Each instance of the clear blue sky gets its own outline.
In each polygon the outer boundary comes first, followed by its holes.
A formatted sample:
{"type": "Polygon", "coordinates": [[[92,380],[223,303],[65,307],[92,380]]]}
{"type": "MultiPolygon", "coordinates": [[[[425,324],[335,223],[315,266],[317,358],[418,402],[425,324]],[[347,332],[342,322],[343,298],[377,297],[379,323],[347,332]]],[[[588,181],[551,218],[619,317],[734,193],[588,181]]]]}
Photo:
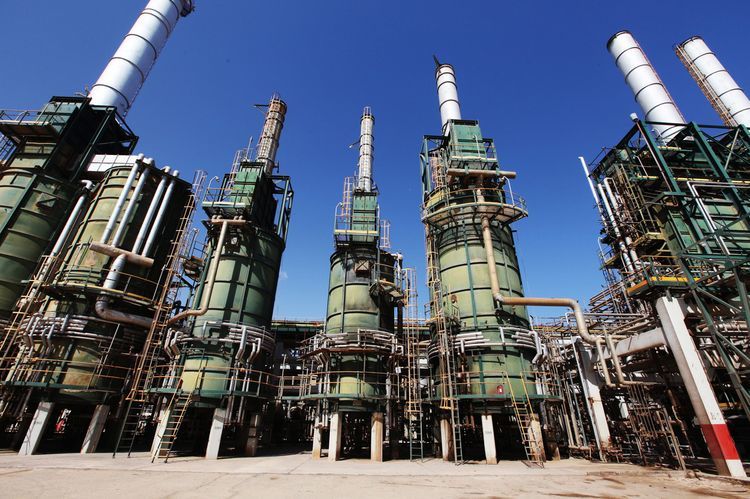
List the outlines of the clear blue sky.
{"type": "MultiPolygon", "coordinates": [[[[341,197],[342,179],[356,169],[356,150],[347,147],[357,139],[361,108],[370,104],[375,115],[375,178],[380,188],[382,213],[392,221],[392,241],[424,280],[424,241],[419,217],[420,189],[417,157],[422,135],[440,132],[431,54],[456,66],[464,118],[480,120],[484,135],[495,138],[502,166],[520,173],[512,188],[527,199],[530,217],[516,224],[519,253],[527,295],[575,297],[584,302],[602,286],[598,266],[596,213],[576,156],[594,157],[602,147],[615,144],[630,127],[628,115],[638,109],[604,47],[607,40],[616,30],[629,29],[641,43],[688,119],[703,123],[720,122],[672,51],[672,45],[694,34],[701,34],[741,85],[750,86],[750,69],[747,65],[747,35],[750,1],[728,0],[715,7],[704,1],[619,2],[601,1],[422,1],[280,0],[269,2],[242,0],[197,0],[197,12],[180,22],[127,119],[141,139],[137,150],[185,172],[203,168],[212,176],[228,170],[234,152],[260,131],[262,116],[251,104],[264,102],[278,90],[290,106],[278,156],[282,172],[292,176],[297,195],[276,306],[276,317],[317,318],[324,316],[334,207],[341,197]]],[[[39,108],[51,95],[70,95],[92,84],[147,0],[1,0],[4,40],[1,45],[0,108],[39,108]]],[[[419,301],[427,301],[424,287],[419,301]]]]}

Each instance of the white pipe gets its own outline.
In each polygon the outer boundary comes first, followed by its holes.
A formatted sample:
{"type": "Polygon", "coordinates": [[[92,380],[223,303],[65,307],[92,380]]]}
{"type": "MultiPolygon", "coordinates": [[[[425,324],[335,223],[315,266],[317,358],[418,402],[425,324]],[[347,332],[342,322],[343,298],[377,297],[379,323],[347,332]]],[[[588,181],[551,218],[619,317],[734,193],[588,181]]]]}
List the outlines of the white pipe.
{"type": "Polygon", "coordinates": [[[742,89],[724,67],[702,38],[698,36],[694,36],[676,46],[675,51],[686,66],[700,88],[728,126],[750,126],[750,100],[742,89]]]}
{"type": "Polygon", "coordinates": [[[456,78],[454,68],[449,64],[438,64],[435,75],[437,85],[442,131],[444,135],[447,131],[447,125],[449,120],[461,120],[461,115],[460,104],[458,98],[456,78]]]}
{"type": "Polygon", "coordinates": [[[155,241],[161,225],[163,221],[171,199],[174,189],[176,183],[176,179],[179,175],[179,171],[176,170],[172,172],[173,179],[171,179],[160,205],[155,219],[151,227],[147,241],[140,255],[146,256],[148,255],[155,241]]]}
{"type": "Polygon", "coordinates": [[[374,118],[369,107],[365,107],[361,119],[359,147],[358,176],[358,188],[363,191],[367,192],[371,192],[372,188],[372,168],[374,156],[374,139],[373,134],[374,118]]]}
{"type": "Polygon", "coordinates": [[[122,188],[109,219],[102,234],[100,241],[103,244],[107,244],[114,229],[131,188],[140,167],[141,156],[132,166],[128,176],[122,188]]]}
{"type": "Polygon", "coordinates": [[[142,172],[127,206],[113,238],[111,244],[114,247],[118,247],[124,237],[129,224],[129,221],[138,203],[138,199],[149,176],[149,168],[145,167],[142,172]]]}
{"type": "Polygon", "coordinates": [[[141,13],[89,93],[92,105],[103,106],[114,106],[123,117],[127,114],[149,73],[181,16],[187,16],[194,8],[192,0],[151,0],[141,13]]]}
{"type": "MultiPolygon", "coordinates": [[[[611,177],[605,177],[603,181],[605,190],[616,212],[621,213],[624,209],[618,198],[615,196],[614,191],[610,185],[611,181],[611,177]]],[[[626,235],[624,237],[624,242],[631,260],[634,267],[638,267],[639,259],[636,252],[632,247],[632,239],[626,235]]]]}
{"type": "Polygon", "coordinates": [[[133,253],[139,253],[150,229],[151,223],[158,208],[167,183],[169,179],[168,173],[170,172],[170,167],[166,167],[162,170],[164,174],[161,179],[154,194],[141,226],[135,242],[132,249],[133,253]]]}
{"type": "Polygon", "coordinates": [[[275,166],[276,154],[278,149],[281,132],[284,124],[285,116],[287,109],[286,103],[276,95],[273,95],[269,103],[261,135],[258,141],[257,149],[256,160],[265,164],[265,173],[272,174],[275,166]]]}
{"type": "Polygon", "coordinates": [[[60,253],[75,222],[80,214],[87,199],[93,187],[93,183],[87,180],[82,182],[85,190],[79,197],[58,238],[50,254],[52,257],[56,256],[60,253]]]}
{"type": "Polygon", "coordinates": [[[632,91],[644,114],[644,121],[670,123],[666,125],[652,125],[659,140],[666,143],[677,133],[684,128],[685,120],[666,88],[642,49],[629,31],[620,31],[611,37],[607,44],[607,48],[614,59],[618,68],[624,76],[626,82],[632,91]]]}

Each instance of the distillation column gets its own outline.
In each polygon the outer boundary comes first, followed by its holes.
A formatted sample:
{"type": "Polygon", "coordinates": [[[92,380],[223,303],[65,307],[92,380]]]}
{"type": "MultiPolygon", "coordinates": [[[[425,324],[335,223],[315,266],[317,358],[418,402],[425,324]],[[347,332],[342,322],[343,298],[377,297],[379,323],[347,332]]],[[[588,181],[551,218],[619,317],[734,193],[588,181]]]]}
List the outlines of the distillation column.
{"type": "Polygon", "coordinates": [[[523,439],[527,459],[540,459],[541,450],[529,443],[533,417],[532,400],[542,397],[536,391],[530,362],[536,353],[534,333],[530,329],[525,307],[503,304],[500,299],[522,298],[524,294],[511,226],[513,222],[527,215],[523,200],[507,188],[508,182],[516,173],[500,170],[492,139],[484,138],[477,121],[462,119],[453,66],[437,62],[436,76],[442,127],[442,135],[425,137],[421,154],[423,195],[423,221],[426,233],[428,262],[428,285],[431,295],[430,318],[432,342],[428,353],[436,392],[431,395],[441,411],[440,430],[444,459],[463,460],[463,439],[483,439],[486,462],[497,463],[496,429],[515,421],[523,439]],[[471,420],[481,419],[481,437],[464,429],[478,427],[471,420]]]}

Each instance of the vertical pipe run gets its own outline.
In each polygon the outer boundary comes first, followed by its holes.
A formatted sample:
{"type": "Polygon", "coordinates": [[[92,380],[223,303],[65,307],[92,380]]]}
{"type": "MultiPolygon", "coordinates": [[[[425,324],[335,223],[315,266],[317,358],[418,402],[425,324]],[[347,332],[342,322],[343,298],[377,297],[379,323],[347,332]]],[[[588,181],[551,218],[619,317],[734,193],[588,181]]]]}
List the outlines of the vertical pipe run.
{"type": "Polygon", "coordinates": [[[461,120],[461,115],[460,104],[458,98],[456,78],[454,68],[449,64],[438,64],[435,75],[438,93],[440,114],[443,134],[447,132],[447,125],[449,120],[461,120]]]}
{"type": "Polygon", "coordinates": [[[275,166],[276,154],[278,149],[280,136],[284,123],[287,107],[284,101],[280,99],[278,95],[274,95],[270,100],[263,127],[257,148],[256,160],[265,164],[265,170],[266,174],[272,174],[275,166]]]}
{"type": "Polygon", "coordinates": [[[361,119],[361,124],[359,146],[358,177],[358,189],[367,192],[371,192],[372,188],[372,168],[374,156],[374,139],[373,134],[374,118],[369,107],[365,107],[361,119]]]}
{"type": "Polygon", "coordinates": [[[710,102],[728,126],[750,126],[750,100],[742,89],[724,67],[702,38],[698,36],[694,36],[679,44],[675,47],[675,51],[710,102]]]}
{"type": "Polygon", "coordinates": [[[614,59],[617,66],[624,76],[627,83],[644,113],[645,121],[668,123],[652,125],[660,142],[666,143],[683,128],[686,121],[641,47],[629,31],[620,31],[612,36],[607,43],[607,48],[614,59]]]}
{"type": "Polygon", "coordinates": [[[144,82],[181,16],[186,16],[194,10],[193,0],[151,0],[141,13],[89,93],[92,105],[103,106],[114,106],[122,116],[126,116],[144,82]]]}
{"type": "Polygon", "coordinates": [[[140,167],[140,157],[133,165],[125,182],[108,221],[102,234],[100,243],[107,244],[113,231],[136,176],[140,167]]]}

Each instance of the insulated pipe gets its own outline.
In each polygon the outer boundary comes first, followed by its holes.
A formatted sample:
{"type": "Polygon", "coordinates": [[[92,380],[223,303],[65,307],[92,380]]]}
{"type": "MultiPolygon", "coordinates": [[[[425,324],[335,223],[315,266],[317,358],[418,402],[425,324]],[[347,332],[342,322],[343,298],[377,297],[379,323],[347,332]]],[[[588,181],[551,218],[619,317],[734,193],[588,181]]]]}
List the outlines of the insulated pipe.
{"type": "Polygon", "coordinates": [[[170,168],[168,166],[162,169],[164,173],[157,187],[141,226],[135,242],[132,249],[133,253],[139,253],[145,240],[154,216],[158,208],[168,180],[169,180],[168,175],[170,168]]]}
{"type": "Polygon", "coordinates": [[[59,236],[58,237],[54,246],[49,255],[53,257],[58,255],[62,249],[74,224],[81,212],[90,192],[93,190],[93,182],[86,180],[82,182],[85,191],[79,197],[59,236]]]}
{"type": "Polygon", "coordinates": [[[221,223],[221,228],[208,275],[208,279],[202,292],[201,304],[199,309],[186,310],[172,317],[167,323],[167,325],[173,324],[185,318],[193,316],[200,316],[207,313],[210,299],[216,278],[223,248],[228,230],[230,224],[235,225],[241,225],[247,223],[243,220],[212,220],[212,223],[221,223]]]}
{"type": "Polygon", "coordinates": [[[108,221],[102,234],[100,241],[103,244],[107,244],[114,229],[131,188],[140,167],[141,156],[133,165],[125,182],[108,221]]]}
{"type": "MultiPolygon", "coordinates": [[[[603,185],[609,199],[614,212],[621,213],[623,209],[610,184],[612,179],[606,176],[603,180],[603,185]]],[[[634,249],[632,249],[632,239],[628,236],[624,234],[623,240],[629,256],[634,268],[638,266],[639,259],[634,249]]]]}
{"type": "Polygon", "coordinates": [[[461,115],[460,104],[458,98],[456,78],[453,66],[449,64],[441,64],[436,60],[437,67],[435,73],[441,119],[442,132],[446,135],[448,120],[461,120],[461,115]]]}
{"type": "Polygon", "coordinates": [[[123,215],[122,219],[119,224],[111,243],[112,247],[118,247],[125,235],[131,216],[137,205],[138,199],[149,176],[149,169],[145,167],[141,174],[123,215]]]}
{"type": "Polygon", "coordinates": [[[357,176],[358,182],[357,188],[365,192],[371,192],[372,188],[372,168],[374,156],[374,140],[373,136],[374,118],[369,107],[365,107],[361,119],[360,128],[359,151],[358,172],[357,176]]]}
{"type": "Polygon", "coordinates": [[[285,102],[280,99],[278,95],[273,95],[269,103],[261,135],[258,141],[256,159],[256,161],[264,163],[266,174],[272,174],[275,166],[276,154],[278,149],[281,132],[283,128],[287,107],[285,102]]]}
{"type": "Polygon", "coordinates": [[[608,201],[602,185],[597,183],[596,186],[600,194],[602,202],[618,242],[618,246],[620,250],[625,266],[628,271],[633,272],[634,269],[626,247],[621,234],[612,209],[608,201]]]}
{"type": "Polygon", "coordinates": [[[671,96],[642,49],[629,31],[620,31],[612,36],[607,43],[607,49],[615,60],[617,66],[624,76],[627,83],[644,113],[645,121],[668,123],[652,125],[660,142],[666,143],[676,134],[683,129],[686,122],[671,96]]]}
{"type": "Polygon", "coordinates": [[[150,71],[181,16],[188,16],[194,9],[193,0],[151,0],[141,13],[89,93],[92,106],[115,106],[122,117],[126,116],[150,71]]]}
{"type": "Polygon", "coordinates": [[[675,51],[713,107],[728,126],[750,126],[750,101],[744,91],[735,81],[701,37],[694,36],[676,46],[675,51]]]}
{"type": "Polygon", "coordinates": [[[163,221],[171,199],[174,189],[176,183],[176,179],[179,175],[179,171],[176,170],[172,172],[172,178],[160,204],[155,220],[151,225],[149,235],[146,243],[140,254],[144,256],[148,255],[155,241],[161,225],[163,221]]]}

